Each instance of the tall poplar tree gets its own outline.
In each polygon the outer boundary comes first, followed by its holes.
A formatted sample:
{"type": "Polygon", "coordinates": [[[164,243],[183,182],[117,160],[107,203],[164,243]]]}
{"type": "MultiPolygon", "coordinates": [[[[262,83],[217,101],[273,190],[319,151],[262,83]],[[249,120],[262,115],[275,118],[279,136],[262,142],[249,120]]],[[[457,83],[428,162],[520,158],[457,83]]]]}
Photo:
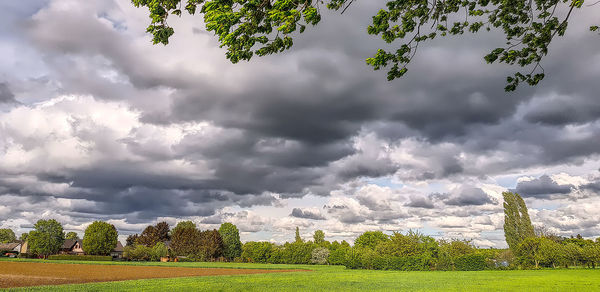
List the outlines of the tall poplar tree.
{"type": "Polygon", "coordinates": [[[514,251],[522,241],[526,238],[535,236],[534,231],[524,200],[517,193],[507,192],[503,192],[504,204],[503,202],[505,218],[504,229],[506,241],[510,249],[514,251]]]}
{"type": "Polygon", "coordinates": [[[303,241],[300,235],[299,228],[300,227],[296,227],[295,236],[295,242],[303,242],[303,241]]]}

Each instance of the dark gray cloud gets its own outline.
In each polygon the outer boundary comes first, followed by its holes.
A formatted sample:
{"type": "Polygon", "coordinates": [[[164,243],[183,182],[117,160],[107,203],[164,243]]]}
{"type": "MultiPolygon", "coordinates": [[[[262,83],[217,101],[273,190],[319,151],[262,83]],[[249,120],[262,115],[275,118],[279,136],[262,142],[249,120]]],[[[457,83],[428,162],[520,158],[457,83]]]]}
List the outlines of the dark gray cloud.
{"type": "MultiPolygon", "coordinates": [[[[0,7],[8,15],[0,21],[0,38],[18,55],[0,65],[0,103],[15,102],[15,96],[32,109],[23,121],[12,116],[2,119],[0,139],[0,195],[23,198],[22,207],[7,205],[5,214],[0,203],[0,220],[45,205],[74,218],[76,224],[99,218],[125,219],[129,223],[148,222],[157,217],[205,216],[208,225],[226,218],[216,211],[228,207],[280,206],[284,198],[300,198],[308,194],[327,196],[365,178],[389,177],[403,184],[436,181],[485,181],[491,176],[525,172],[531,168],[549,168],[565,165],[580,165],[600,152],[600,120],[597,43],[587,35],[572,33],[556,41],[543,64],[548,76],[537,88],[521,87],[516,93],[503,93],[504,77],[512,72],[503,66],[486,65],[481,56],[504,41],[496,32],[434,41],[421,49],[405,78],[392,82],[385,81],[385,72],[373,72],[363,61],[386,43],[367,35],[364,30],[383,3],[357,2],[344,16],[327,11],[323,22],[296,39],[292,51],[235,65],[228,64],[213,35],[204,32],[201,17],[172,18],[177,31],[169,46],[152,46],[144,33],[148,12],[134,9],[129,1],[101,0],[58,5],[53,1],[29,1],[25,4],[1,3],[0,7]],[[90,95],[95,98],[67,104],[64,109],[32,103],[45,102],[61,95],[90,95]],[[116,109],[98,110],[112,101],[122,103],[135,118],[130,128],[128,119],[115,114],[116,109]],[[208,123],[210,127],[186,132],[179,137],[178,130],[188,124],[208,123]],[[37,156],[25,165],[18,165],[19,158],[37,156]],[[83,149],[79,156],[60,156],[83,149]]],[[[361,207],[343,204],[326,205],[325,212],[345,224],[370,223],[387,224],[408,216],[404,208],[426,217],[440,200],[450,206],[470,206],[450,214],[461,218],[482,214],[476,207],[496,203],[481,188],[464,188],[448,194],[412,197],[399,208],[376,194],[355,197],[361,207]]],[[[548,194],[566,194],[572,188],[541,177],[532,182],[520,182],[516,190],[526,196],[546,198],[548,194]]],[[[243,228],[248,231],[261,230],[263,222],[246,213],[234,218],[256,222],[243,228]]],[[[307,209],[293,208],[291,217],[323,218],[307,209]]],[[[584,29],[595,14],[585,15],[570,30],[584,29]]],[[[581,188],[598,190],[594,182],[581,188]]]]}
{"type": "Polygon", "coordinates": [[[316,220],[325,220],[325,218],[322,214],[315,212],[311,210],[305,210],[298,208],[293,208],[293,209],[290,215],[291,216],[299,218],[309,219],[316,220]]]}
{"type": "Polygon", "coordinates": [[[427,197],[421,196],[411,196],[410,201],[405,205],[407,206],[417,208],[433,209],[434,205],[431,199],[427,197]]]}
{"type": "Polygon", "coordinates": [[[560,185],[547,175],[543,175],[538,178],[528,181],[522,181],[517,184],[515,191],[519,194],[524,197],[548,197],[552,195],[559,194],[566,194],[570,193],[573,188],[573,185],[560,185]]]}
{"type": "Polygon", "coordinates": [[[13,93],[9,88],[7,83],[0,82],[0,103],[16,103],[15,97],[13,93]]]}
{"type": "Polygon", "coordinates": [[[493,204],[494,202],[491,197],[480,188],[472,187],[465,187],[456,191],[451,194],[446,195],[444,201],[447,205],[460,206],[475,206],[487,204],[493,204]]]}

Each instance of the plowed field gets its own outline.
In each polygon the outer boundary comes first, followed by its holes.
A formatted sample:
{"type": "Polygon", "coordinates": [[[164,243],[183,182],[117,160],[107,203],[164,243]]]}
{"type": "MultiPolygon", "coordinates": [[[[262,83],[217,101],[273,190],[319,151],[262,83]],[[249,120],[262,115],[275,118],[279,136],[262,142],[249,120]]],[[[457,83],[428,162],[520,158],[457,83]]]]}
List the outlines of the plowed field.
{"type": "Polygon", "coordinates": [[[136,279],[161,278],[204,276],[250,274],[301,271],[299,270],[234,269],[220,268],[198,268],[143,266],[117,265],[70,264],[46,263],[18,262],[0,262],[0,288],[21,287],[30,286],[96,282],[131,280],[136,279]]]}

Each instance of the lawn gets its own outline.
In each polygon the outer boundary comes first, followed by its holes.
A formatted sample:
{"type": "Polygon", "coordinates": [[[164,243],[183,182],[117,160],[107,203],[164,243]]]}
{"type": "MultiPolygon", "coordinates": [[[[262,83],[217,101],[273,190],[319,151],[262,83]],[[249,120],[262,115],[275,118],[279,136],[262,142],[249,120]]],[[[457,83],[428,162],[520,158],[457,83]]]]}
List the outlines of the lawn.
{"type": "Polygon", "coordinates": [[[501,271],[453,272],[410,272],[388,271],[350,270],[337,266],[285,265],[222,263],[176,263],[82,262],[65,261],[65,263],[73,263],[121,265],[134,265],[213,268],[276,269],[308,269],[308,272],[277,273],[244,275],[212,276],[178,278],[133,280],[125,281],[36,287],[23,289],[38,291],[56,291],[60,290],[79,291],[125,291],[129,290],[158,291],[294,291],[300,290],[309,291],[347,291],[351,290],[382,291],[400,290],[423,291],[563,291],[600,291],[600,269],[580,269],[501,271]]]}

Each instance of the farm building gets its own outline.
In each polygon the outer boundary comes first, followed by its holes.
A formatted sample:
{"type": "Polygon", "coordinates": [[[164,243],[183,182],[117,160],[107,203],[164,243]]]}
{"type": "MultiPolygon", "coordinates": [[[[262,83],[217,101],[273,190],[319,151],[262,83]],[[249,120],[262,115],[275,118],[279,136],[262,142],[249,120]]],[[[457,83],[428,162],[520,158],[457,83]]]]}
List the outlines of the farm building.
{"type": "Polygon", "coordinates": [[[21,251],[22,244],[19,242],[14,242],[12,243],[0,243],[0,255],[5,255],[14,256],[18,255],[21,251]]]}
{"type": "Polygon", "coordinates": [[[60,254],[71,254],[82,255],[85,253],[84,252],[82,248],[82,244],[81,240],[66,239],[63,244],[60,250],[60,254]]]}
{"type": "Polygon", "coordinates": [[[124,248],[120,241],[117,241],[117,246],[111,251],[110,255],[114,258],[122,258],[123,254],[124,248]]]}

